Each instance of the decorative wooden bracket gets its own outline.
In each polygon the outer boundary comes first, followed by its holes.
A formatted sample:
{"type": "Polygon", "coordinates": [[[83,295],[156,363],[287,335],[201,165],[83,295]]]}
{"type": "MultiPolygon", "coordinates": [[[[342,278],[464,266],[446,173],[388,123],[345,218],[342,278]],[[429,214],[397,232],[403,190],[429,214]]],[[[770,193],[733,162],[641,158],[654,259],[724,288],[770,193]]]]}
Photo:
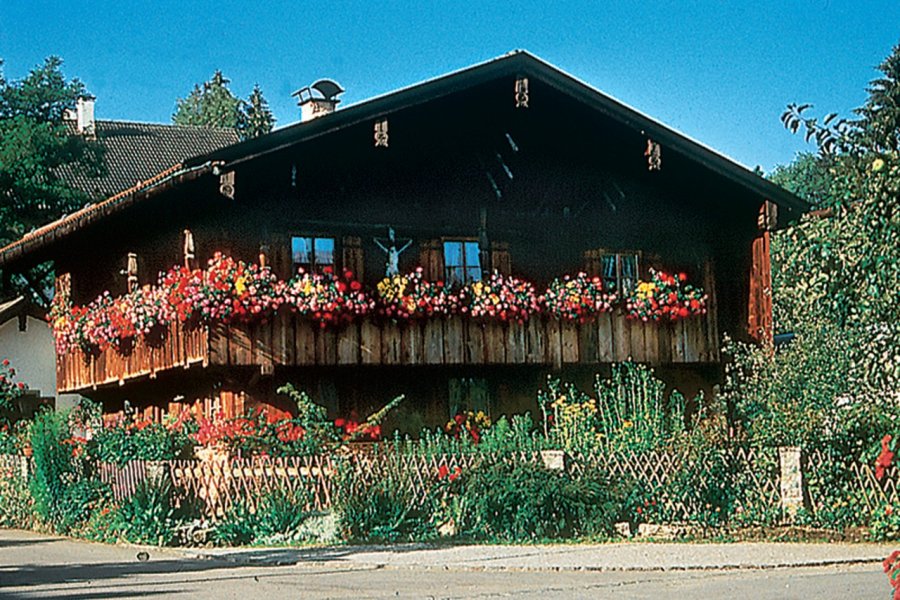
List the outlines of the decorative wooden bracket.
{"type": "Polygon", "coordinates": [[[516,108],[529,108],[529,85],[528,78],[524,77],[519,77],[515,83],[515,92],[514,96],[516,108]]]}
{"type": "Polygon", "coordinates": [[[219,193],[228,198],[233,200],[235,196],[235,174],[233,170],[220,175],[219,188],[219,193]]]}
{"type": "Polygon", "coordinates": [[[195,247],[193,233],[188,229],[183,230],[183,254],[184,266],[189,270],[193,269],[195,258],[195,247]]]}
{"type": "Polygon", "coordinates": [[[648,138],[646,148],[644,154],[647,158],[649,171],[657,171],[661,170],[661,148],[659,144],[651,139],[648,138]]]}
{"type": "Polygon", "coordinates": [[[127,288],[129,294],[138,289],[138,259],[136,253],[130,252],[127,256],[126,277],[127,275],[127,288]]]}
{"type": "Polygon", "coordinates": [[[758,227],[760,231],[774,231],[777,227],[778,213],[776,204],[767,200],[761,205],[758,217],[758,227]]]}
{"type": "Polygon", "coordinates": [[[55,293],[54,302],[63,308],[67,310],[71,308],[71,274],[67,272],[57,276],[55,282],[55,293]]]}
{"type": "Polygon", "coordinates": [[[381,147],[385,148],[389,147],[388,121],[386,117],[374,123],[374,147],[381,147]]]}

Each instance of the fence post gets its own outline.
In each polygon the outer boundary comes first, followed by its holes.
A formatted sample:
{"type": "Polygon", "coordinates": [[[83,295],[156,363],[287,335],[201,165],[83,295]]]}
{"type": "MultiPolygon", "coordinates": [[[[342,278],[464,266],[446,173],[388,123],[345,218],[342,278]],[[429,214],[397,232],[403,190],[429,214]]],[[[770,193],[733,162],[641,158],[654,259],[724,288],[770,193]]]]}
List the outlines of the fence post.
{"type": "Polygon", "coordinates": [[[20,463],[20,472],[22,480],[26,482],[28,481],[29,473],[29,458],[23,455],[19,457],[20,463]]]}
{"type": "Polygon", "coordinates": [[[542,450],[540,454],[545,467],[551,470],[567,470],[568,457],[565,451],[561,450],[542,450]]]}
{"type": "Polygon", "coordinates": [[[798,510],[803,507],[804,496],[803,491],[804,484],[801,463],[801,449],[797,447],[779,447],[780,475],[780,495],[782,515],[785,523],[793,523],[798,510]]]}

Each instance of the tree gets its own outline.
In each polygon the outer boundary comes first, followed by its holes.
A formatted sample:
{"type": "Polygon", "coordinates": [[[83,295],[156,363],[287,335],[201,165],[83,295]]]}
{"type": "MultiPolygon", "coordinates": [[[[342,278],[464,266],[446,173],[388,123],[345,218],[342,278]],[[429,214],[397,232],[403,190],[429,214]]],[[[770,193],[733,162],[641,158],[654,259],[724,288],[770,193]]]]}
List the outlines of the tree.
{"type": "MultiPolygon", "coordinates": [[[[102,147],[95,141],[73,133],[63,120],[66,110],[75,108],[77,98],[85,94],[85,86],[77,78],[67,81],[61,72],[62,60],[52,55],[20,81],[8,81],[0,74],[0,246],[15,241],[31,230],[54,220],[83,206],[90,198],[86,193],[69,185],[61,176],[62,170],[94,176],[101,176],[105,170],[102,147]]],[[[52,281],[51,265],[43,265],[8,280],[14,288],[3,292],[23,293],[30,289],[35,300],[46,306],[48,299],[46,291],[52,281]]]]}
{"type": "Polygon", "coordinates": [[[247,102],[234,95],[228,87],[230,80],[225,77],[221,71],[217,70],[209,81],[202,84],[195,85],[193,91],[185,98],[176,100],[176,109],[173,115],[173,124],[180,125],[232,128],[238,130],[244,139],[268,133],[274,125],[274,118],[258,84],[254,89],[247,102]]]}
{"type": "Polygon", "coordinates": [[[90,199],[87,194],[68,185],[58,174],[63,166],[95,176],[103,173],[102,148],[98,143],[72,133],[63,122],[65,110],[74,108],[78,97],[85,93],[84,85],[76,79],[66,81],[61,71],[62,61],[59,57],[49,57],[20,81],[8,82],[0,75],[0,243],[6,244],[19,238],[29,231],[81,206],[90,199]]]}
{"type": "Polygon", "coordinates": [[[248,99],[245,109],[246,119],[245,125],[242,133],[245,138],[251,138],[271,132],[274,126],[275,120],[267,102],[258,84],[256,84],[248,99]]]}

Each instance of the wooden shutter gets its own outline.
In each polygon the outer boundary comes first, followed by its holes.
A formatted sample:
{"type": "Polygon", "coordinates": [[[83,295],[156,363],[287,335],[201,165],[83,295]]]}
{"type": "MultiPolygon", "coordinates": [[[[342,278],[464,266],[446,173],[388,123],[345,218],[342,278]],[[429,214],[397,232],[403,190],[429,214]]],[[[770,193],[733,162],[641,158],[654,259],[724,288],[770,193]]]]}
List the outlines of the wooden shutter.
{"type": "Polygon", "coordinates": [[[748,317],[748,332],[751,338],[761,343],[772,344],[774,334],[772,296],[772,283],[770,253],[770,231],[763,231],[761,235],[754,239],[752,245],[752,258],[749,288],[748,317]]]}
{"type": "Polygon", "coordinates": [[[583,269],[587,275],[593,277],[600,276],[602,273],[602,253],[599,249],[585,250],[583,254],[584,264],[583,269]]]}
{"type": "Polygon", "coordinates": [[[432,239],[430,240],[423,240],[420,244],[420,265],[423,269],[423,275],[426,280],[431,281],[444,280],[444,267],[442,243],[440,239],[432,239]]]}
{"type": "Polygon", "coordinates": [[[508,242],[503,242],[493,241],[491,244],[491,268],[503,275],[511,275],[511,260],[508,242]]]}
{"type": "Polygon", "coordinates": [[[343,269],[352,271],[357,279],[361,281],[364,277],[364,261],[361,238],[357,236],[344,236],[342,239],[342,263],[341,265],[343,269]]]}

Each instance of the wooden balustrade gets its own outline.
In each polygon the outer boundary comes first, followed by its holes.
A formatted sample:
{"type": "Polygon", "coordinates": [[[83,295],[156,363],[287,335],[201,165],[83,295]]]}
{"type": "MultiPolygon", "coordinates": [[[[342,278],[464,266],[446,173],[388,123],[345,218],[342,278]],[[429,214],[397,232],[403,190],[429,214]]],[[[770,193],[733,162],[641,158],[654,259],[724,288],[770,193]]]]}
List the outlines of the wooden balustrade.
{"type": "Polygon", "coordinates": [[[397,323],[370,318],[338,327],[324,327],[291,313],[281,313],[261,323],[186,327],[173,323],[157,344],[138,338],[127,353],[112,349],[90,356],[77,349],[58,357],[58,387],[60,392],[81,391],[141,377],[155,377],[159,372],[196,365],[235,366],[258,366],[263,374],[271,374],[276,367],[297,366],[380,365],[500,365],[533,364],[560,368],[565,365],[610,363],[630,360],[649,364],[710,363],[719,361],[718,333],[711,315],[693,317],[675,322],[646,323],[629,319],[617,310],[582,325],[538,316],[525,323],[482,322],[458,316],[397,323]]]}
{"type": "Polygon", "coordinates": [[[111,348],[95,353],[86,353],[78,348],[72,348],[66,354],[57,356],[57,388],[60,393],[82,391],[109,384],[122,384],[126,381],[143,377],[155,378],[159,373],[177,368],[187,369],[194,365],[208,365],[209,347],[209,329],[205,326],[189,326],[173,323],[157,336],[147,339],[140,337],[135,338],[131,347],[122,351],[111,348]]]}

